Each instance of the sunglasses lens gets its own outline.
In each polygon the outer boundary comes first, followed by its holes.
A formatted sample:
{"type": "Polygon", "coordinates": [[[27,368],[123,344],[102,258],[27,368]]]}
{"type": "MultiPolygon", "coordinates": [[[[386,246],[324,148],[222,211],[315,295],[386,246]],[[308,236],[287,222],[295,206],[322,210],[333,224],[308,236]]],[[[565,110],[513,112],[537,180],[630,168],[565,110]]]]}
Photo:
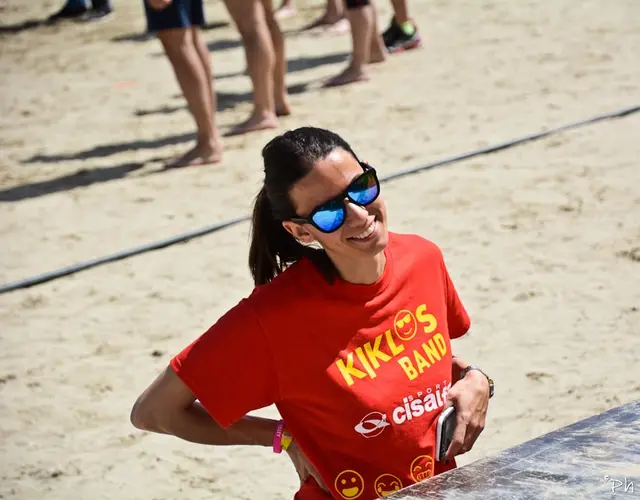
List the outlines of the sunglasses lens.
{"type": "MultiPolygon", "coordinates": [[[[345,217],[345,206],[343,200],[333,200],[316,209],[312,217],[313,223],[324,232],[332,232],[336,230],[344,223],[345,217]]],[[[374,171],[370,170],[362,175],[349,186],[348,195],[354,202],[362,206],[368,205],[374,201],[379,194],[379,185],[374,171]]]]}
{"type": "Polygon", "coordinates": [[[349,196],[358,204],[365,206],[373,202],[379,194],[379,186],[374,171],[370,170],[361,176],[355,181],[351,185],[348,192],[349,196]]]}
{"type": "Polygon", "coordinates": [[[323,206],[314,213],[312,219],[315,224],[324,231],[331,232],[340,227],[344,221],[345,215],[344,204],[341,202],[337,202],[333,201],[323,206]]]}

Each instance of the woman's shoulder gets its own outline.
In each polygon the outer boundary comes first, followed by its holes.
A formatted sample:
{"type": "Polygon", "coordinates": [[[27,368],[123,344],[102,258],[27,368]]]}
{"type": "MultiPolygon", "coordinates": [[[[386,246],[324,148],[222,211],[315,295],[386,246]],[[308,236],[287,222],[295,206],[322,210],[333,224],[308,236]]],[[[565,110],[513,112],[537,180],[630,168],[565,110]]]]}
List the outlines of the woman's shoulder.
{"type": "Polygon", "coordinates": [[[262,317],[268,316],[279,315],[284,311],[292,311],[308,295],[305,291],[310,280],[314,279],[313,275],[314,271],[313,266],[304,260],[292,264],[268,283],[263,285],[256,286],[253,290],[250,296],[246,299],[251,305],[253,310],[262,317]]]}
{"type": "Polygon", "coordinates": [[[401,233],[389,232],[389,242],[392,253],[398,257],[415,257],[442,260],[442,251],[436,243],[417,234],[411,233],[401,233]]]}

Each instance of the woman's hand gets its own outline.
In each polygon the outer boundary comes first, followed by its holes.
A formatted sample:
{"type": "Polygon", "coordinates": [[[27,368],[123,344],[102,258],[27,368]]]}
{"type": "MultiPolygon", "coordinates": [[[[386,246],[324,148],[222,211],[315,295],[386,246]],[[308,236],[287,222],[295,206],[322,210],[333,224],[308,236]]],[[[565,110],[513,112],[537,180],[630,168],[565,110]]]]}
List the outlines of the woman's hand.
{"type": "Polygon", "coordinates": [[[311,475],[321,488],[328,493],[330,492],[326,487],[320,475],[303,453],[298,446],[294,439],[287,450],[289,457],[293,463],[300,480],[301,486],[311,475]]]}
{"type": "Polygon", "coordinates": [[[158,10],[162,10],[169,6],[172,2],[172,0],[147,0],[148,3],[152,9],[158,10]]]}
{"type": "Polygon", "coordinates": [[[484,428],[490,393],[489,383],[485,375],[477,370],[470,370],[463,379],[454,384],[448,392],[448,399],[456,410],[456,425],[451,443],[445,456],[445,460],[451,460],[456,456],[467,452],[471,450],[475,442],[484,428]]]}

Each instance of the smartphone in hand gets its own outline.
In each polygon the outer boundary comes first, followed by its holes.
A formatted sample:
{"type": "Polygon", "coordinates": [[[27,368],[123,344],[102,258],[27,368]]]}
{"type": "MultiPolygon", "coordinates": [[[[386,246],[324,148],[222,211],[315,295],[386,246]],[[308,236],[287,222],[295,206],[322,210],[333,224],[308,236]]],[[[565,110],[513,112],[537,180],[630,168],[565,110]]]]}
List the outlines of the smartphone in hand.
{"type": "Polygon", "coordinates": [[[456,412],[455,407],[451,406],[443,410],[438,418],[436,432],[436,461],[442,461],[452,440],[454,431],[456,424],[456,412]]]}

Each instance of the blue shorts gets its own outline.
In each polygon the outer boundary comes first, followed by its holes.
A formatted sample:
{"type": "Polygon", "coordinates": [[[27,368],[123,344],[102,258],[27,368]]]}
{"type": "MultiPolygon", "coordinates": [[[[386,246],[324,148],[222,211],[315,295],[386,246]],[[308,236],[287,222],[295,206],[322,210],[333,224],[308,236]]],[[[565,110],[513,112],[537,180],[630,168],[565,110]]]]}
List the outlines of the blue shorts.
{"type": "Polygon", "coordinates": [[[150,7],[146,0],[143,0],[147,22],[147,27],[149,32],[155,32],[163,30],[181,28],[188,28],[192,26],[201,26],[205,24],[203,2],[203,0],[174,0],[164,9],[160,10],[156,10],[150,7]]]}

